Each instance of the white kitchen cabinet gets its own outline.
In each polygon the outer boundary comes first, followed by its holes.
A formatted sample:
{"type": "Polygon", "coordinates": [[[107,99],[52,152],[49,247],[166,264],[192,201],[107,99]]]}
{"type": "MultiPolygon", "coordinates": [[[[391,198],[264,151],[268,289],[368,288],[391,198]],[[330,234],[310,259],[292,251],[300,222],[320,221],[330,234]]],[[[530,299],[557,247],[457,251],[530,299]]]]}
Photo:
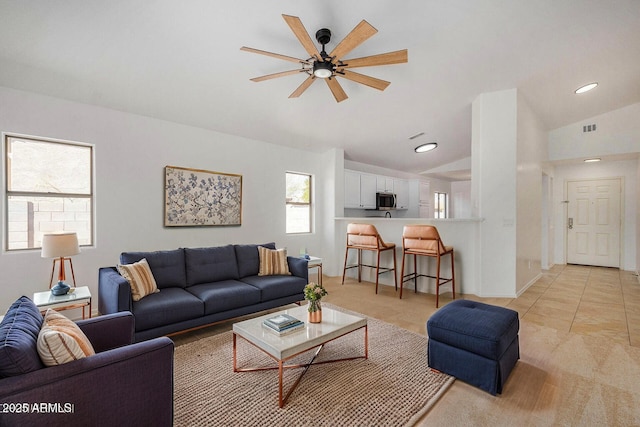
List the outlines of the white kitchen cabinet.
{"type": "Polygon", "coordinates": [[[375,209],[376,205],[376,176],[370,174],[362,173],[355,171],[345,170],[345,199],[344,208],[366,209],[375,209]]]}
{"type": "Polygon", "coordinates": [[[361,208],[360,197],[360,173],[346,170],[344,172],[345,183],[344,192],[345,199],[344,204],[345,208],[361,208]]]}
{"type": "Polygon", "coordinates": [[[376,188],[377,192],[392,193],[394,193],[394,180],[392,177],[380,176],[376,176],[376,188]]]}
{"type": "Polygon", "coordinates": [[[408,180],[402,179],[393,179],[393,188],[396,195],[396,209],[408,209],[409,207],[410,193],[409,188],[409,184],[408,180]]]}
{"type": "Polygon", "coordinates": [[[367,174],[361,174],[360,181],[360,195],[361,207],[365,209],[376,209],[376,176],[367,174]]]}

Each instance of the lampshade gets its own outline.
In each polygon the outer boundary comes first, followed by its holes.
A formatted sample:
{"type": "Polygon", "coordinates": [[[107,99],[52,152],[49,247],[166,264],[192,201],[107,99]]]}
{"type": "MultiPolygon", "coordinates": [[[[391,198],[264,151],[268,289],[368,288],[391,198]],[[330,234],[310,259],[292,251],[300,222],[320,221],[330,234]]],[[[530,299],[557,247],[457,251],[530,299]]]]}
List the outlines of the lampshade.
{"type": "Polygon", "coordinates": [[[63,232],[59,233],[43,234],[42,249],[41,256],[44,258],[50,258],[67,257],[78,254],[80,253],[77,235],[77,232],[63,232]]]}

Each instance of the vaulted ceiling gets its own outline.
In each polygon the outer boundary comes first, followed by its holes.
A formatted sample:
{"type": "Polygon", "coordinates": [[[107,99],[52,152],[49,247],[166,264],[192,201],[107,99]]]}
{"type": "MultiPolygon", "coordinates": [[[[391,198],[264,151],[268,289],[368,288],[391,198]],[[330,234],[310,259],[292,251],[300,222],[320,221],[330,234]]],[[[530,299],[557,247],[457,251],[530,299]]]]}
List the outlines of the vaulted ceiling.
{"type": "Polygon", "coordinates": [[[346,159],[417,174],[471,155],[471,103],[480,93],[516,88],[550,130],[640,101],[640,0],[582,0],[578,1],[532,0],[405,0],[311,1],[289,0],[267,1],[252,0],[214,1],[207,0],[105,1],[68,0],[54,1],[43,0],[25,1],[0,0],[0,85],[205,128],[273,143],[319,151],[334,147],[344,148],[346,159]],[[307,76],[293,75],[257,83],[248,79],[293,68],[289,62],[240,51],[241,45],[306,59],[307,54],[280,15],[299,16],[313,40],[316,30],[326,27],[334,33],[327,52],[364,18],[379,32],[353,50],[349,57],[359,57],[408,48],[409,63],[357,69],[361,73],[392,82],[383,92],[346,80],[339,80],[349,98],[337,104],[325,84],[314,83],[299,99],[287,98],[307,76]],[[433,153],[415,154],[414,146],[435,140],[440,145],[433,153]],[[599,82],[598,88],[579,97],[572,92],[578,87],[593,81],[599,82]],[[409,141],[409,137],[422,132],[423,136],[409,141]]]}

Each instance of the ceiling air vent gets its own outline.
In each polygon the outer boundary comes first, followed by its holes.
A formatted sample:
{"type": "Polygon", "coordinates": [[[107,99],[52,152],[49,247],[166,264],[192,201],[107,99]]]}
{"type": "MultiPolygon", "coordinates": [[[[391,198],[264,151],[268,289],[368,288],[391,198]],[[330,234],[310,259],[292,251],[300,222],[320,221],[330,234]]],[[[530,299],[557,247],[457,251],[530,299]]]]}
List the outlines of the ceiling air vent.
{"type": "Polygon", "coordinates": [[[596,124],[592,124],[590,125],[584,125],[583,128],[583,132],[591,132],[596,131],[596,124]]]}

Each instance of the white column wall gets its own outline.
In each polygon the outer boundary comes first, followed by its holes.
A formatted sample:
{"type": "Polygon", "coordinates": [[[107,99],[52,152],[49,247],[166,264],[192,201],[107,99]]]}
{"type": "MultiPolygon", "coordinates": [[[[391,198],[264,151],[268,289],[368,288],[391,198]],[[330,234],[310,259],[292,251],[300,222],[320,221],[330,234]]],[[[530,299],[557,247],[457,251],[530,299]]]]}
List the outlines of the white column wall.
{"type": "Polygon", "coordinates": [[[517,135],[518,133],[516,168],[517,172],[516,203],[517,208],[516,227],[516,293],[519,295],[541,275],[542,240],[542,163],[547,157],[547,134],[538,118],[522,97],[518,95],[517,106],[517,135]]]}
{"type": "Polygon", "coordinates": [[[472,105],[472,202],[473,216],[483,218],[485,222],[481,223],[479,254],[480,258],[478,295],[486,297],[493,296],[514,297],[516,293],[516,192],[517,106],[517,91],[514,89],[482,94],[475,99],[472,105]]]}

